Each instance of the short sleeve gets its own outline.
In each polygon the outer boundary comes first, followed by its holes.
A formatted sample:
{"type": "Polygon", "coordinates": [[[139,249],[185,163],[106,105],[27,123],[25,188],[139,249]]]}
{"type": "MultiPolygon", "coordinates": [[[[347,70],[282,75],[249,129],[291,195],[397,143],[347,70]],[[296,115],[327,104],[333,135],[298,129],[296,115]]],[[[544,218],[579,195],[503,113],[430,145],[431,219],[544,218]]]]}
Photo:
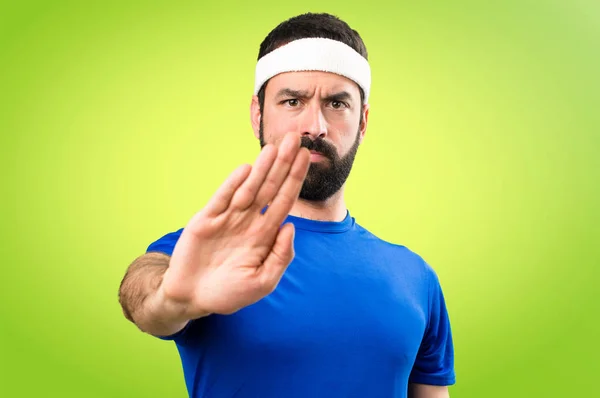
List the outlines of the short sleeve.
{"type": "Polygon", "coordinates": [[[437,275],[431,270],[431,274],[429,292],[429,317],[427,326],[412,370],[410,375],[409,382],[414,383],[430,385],[445,386],[455,384],[454,355],[453,343],[450,323],[443,293],[437,275]]]}
{"type": "Polygon", "coordinates": [[[181,235],[183,228],[182,228],[177,231],[169,233],[165,235],[156,241],[150,244],[146,251],[147,252],[160,252],[171,256],[173,252],[175,246],[181,235]]]}

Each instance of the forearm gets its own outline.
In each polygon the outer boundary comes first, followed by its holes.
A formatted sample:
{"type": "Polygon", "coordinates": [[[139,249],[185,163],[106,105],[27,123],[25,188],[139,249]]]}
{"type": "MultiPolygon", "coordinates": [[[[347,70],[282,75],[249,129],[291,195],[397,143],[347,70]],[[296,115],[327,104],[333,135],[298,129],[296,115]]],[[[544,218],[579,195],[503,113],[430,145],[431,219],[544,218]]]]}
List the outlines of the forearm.
{"type": "Polygon", "coordinates": [[[143,331],[152,335],[163,336],[170,335],[182,329],[189,320],[185,314],[185,304],[177,303],[166,298],[160,289],[164,274],[169,265],[170,256],[159,253],[148,253],[136,259],[129,267],[119,289],[119,300],[126,318],[135,324],[143,331]]]}

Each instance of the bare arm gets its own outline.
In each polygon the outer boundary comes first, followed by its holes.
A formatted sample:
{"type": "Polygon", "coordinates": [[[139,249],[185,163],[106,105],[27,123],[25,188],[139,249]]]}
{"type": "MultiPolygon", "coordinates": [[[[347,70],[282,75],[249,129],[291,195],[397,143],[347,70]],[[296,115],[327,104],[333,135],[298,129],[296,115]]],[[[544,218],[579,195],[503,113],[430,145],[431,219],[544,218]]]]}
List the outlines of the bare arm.
{"type": "Polygon", "coordinates": [[[438,386],[421,384],[411,383],[408,389],[408,398],[449,398],[449,391],[447,386],[438,386]]]}
{"type": "Polygon", "coordinates": [[[164,274],[169,265],[170,257],[161,253],[147,253],[137,258],[129,267],[121,283],[119,291],[119,300],[126,318],[135,324],[144,332],[158,336],[165,336],[173,334],[182,329],[189,320],[183,303],[178,303],[166,297],[160,288],[164,274]]]}

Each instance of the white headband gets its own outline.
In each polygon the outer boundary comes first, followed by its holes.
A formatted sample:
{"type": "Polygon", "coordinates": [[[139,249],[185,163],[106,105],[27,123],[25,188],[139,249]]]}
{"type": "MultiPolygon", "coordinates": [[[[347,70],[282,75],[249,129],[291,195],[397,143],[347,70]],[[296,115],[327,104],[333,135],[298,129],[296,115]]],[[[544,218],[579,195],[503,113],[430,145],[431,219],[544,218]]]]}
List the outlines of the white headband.
{"type": "Polygon", "coordinates": [[[256,96],[264,83],[274,76],[286,72],[309,71],[320,71],[336,73],[354,81],[361,87],[365,96],[364,102],[367,103],[369,96],[371,81],[371,73],[368,61],[357,52],[349,46],[339,41],[322,38],[305,38],[296,40],[274,50],[258,60],[256,67],[254,92],[256,96]]]}

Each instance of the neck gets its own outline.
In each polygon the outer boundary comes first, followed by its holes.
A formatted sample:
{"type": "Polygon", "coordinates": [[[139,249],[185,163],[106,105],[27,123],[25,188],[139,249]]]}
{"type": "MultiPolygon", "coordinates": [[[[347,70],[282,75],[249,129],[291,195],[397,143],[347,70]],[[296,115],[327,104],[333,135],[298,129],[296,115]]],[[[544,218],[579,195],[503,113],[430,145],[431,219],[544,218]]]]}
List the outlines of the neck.
{"type": "Polygon", "coordinates": [[[325,201],[321,202],[309,201],[301,199],[298,199],[292,208],[289,214],[293,216],[314,220],[323,221],[343,221],[347,213],[347,208],[345,204],[342,187],[340,191],[325,201]]]}

